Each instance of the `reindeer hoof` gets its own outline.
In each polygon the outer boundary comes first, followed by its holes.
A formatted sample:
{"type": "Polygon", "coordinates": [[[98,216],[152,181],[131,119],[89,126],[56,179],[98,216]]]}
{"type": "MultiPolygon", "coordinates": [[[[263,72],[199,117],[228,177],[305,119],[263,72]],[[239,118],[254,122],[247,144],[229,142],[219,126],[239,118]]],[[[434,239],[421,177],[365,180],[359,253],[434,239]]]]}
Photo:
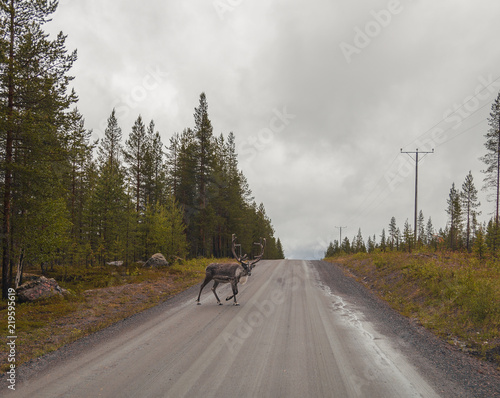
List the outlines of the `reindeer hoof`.
{"type": "Polygon", "coordinates": [[[238,306],[241,304],[237,303],[234,303],[233,306],[238,306]]]}
{"type": "Polygon", "coordinates": [[[199,302],[197,302],[197,305],[201,305],[201,303],[199,302]]]}
{"type": "Polygon", "coordinates": [[[218,305],[224,305],[220,302],[218,302],[218,305]]]}

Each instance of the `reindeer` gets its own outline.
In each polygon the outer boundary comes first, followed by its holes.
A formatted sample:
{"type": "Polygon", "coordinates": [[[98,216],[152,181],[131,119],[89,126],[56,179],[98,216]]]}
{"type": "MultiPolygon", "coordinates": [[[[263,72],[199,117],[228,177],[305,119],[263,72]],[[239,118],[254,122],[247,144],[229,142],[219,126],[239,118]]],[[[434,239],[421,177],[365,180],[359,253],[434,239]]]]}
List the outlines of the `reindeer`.
{"type": "Polygon", "coordinates": [[[201,285],[197,300],[197,304],[200,305],[200,297],[203,289],[211,280],[215,280],[212,289],[219,305],[222,305],[216,292],[216,289],[219,283],[230,283],[232,288],[233,295],[226,297],[226,302],[234,297],[234,304],[232,305],[238,306],[236,296],[238,293],[237,285],[242,277],[251,276],[251,270],[255,265],[263,257],[266,241],[266,239],[261,238],[259,243],[253,243],[259,245],[261,249],[260,254],[251,261],[247,259],[248,255],[241,256],[241,245],[236,245],[236,237],[234,233],[232,236],[232,251],[233,255],[239,263],[229,263],[225,264],[215,263],[209,264],[206,268],[206,276],[201,285]],[[236,253],[236,246],[240,246],[240,257],[236,253]]]}

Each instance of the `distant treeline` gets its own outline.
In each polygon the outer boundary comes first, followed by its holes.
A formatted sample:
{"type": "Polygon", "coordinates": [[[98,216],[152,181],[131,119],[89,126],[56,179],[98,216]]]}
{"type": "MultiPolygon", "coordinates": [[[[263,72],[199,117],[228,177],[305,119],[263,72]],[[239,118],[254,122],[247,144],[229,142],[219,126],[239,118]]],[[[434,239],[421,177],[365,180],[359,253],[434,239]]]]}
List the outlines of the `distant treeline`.
{"type": "Polygon", "coordinates": [[[325,253],[325,257],[330,257],[361,252],[386,251],[391,250],[410,251],[415,249],[464,251],[473,252],[481,259],[488,257],[497,257],[500,253],[500,226],[499,222],[500,198],[500,93],[491,106],[491,113],[488,119],[489,129],[485,134],[485,142],[486,154],[480,158],[487,168],[483,171],[485,175],[483,189],[490,192],[488,199],[495,205],[493,216],[488,222],[478,223],[479,209],[478,192],[475,186],[473,177],[470,171],[466,177],[460,190],[452,183],[447,201],[446,211],[448,215],[448,222],[446,226],[436,231],[430,217],[426,223],[422,211],[419,212],[416,231],[406,219],[402,229],[397,226],[395,217],[391,218],[387,231],[383,228],[378,240],[375,235],[365,242],[360,229],[351,241],[347,237],[341,242],[337,241],[331,242],[325,253]]]}
{"type": "Polygon", "coordinates": [[[230,256],[231,234],[235,232],[245,251],[251,253],[253,243],[263,236],[267,239],[266,258],[284,258],[280,239],[275,239],[272,225],[263,205],[255,202],[245,177],[238,167],[234,133],[214,137],[205,94],[200,95],[199,104],[194,113],[194,126],[174,135],[166,148],[153,121],[146,125],[139,115],[124,141],[114,109],[110,114],[104,136],[98,142],[91,142],[92,132],[85,128],[83,117],[74,106],[78,96],[68,87],[73,78],[67,74],[78,57],[75,51],[69,54],[65,47],[65,36],[61,33],[53,41],[43,32],[43,27],[57,7],[57,2],[19,0],[0,7],[0,151],[2,246],[2,291],[4,298],[18,264],[48,264],[59,263],[90,266],[120,260],[127,264],[146,259],[155,252],[161,252],[168,257],[230,256]]]}

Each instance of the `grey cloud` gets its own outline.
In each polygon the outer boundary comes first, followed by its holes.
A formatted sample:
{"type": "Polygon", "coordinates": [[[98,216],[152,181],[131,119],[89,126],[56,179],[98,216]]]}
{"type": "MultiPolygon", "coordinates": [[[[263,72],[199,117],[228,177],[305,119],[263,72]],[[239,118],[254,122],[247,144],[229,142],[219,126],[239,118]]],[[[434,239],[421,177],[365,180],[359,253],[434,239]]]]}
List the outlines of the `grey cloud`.
{"type": "MultiPolygon", "coordinates": [[[[257,201],[263,201],[289,257],[318,257],[321,245],[339,237],[335,225],[349,223],[346,236],[352,238],[360,227],[365,239],[387,227],[391,217],[395,215],[400,226],[413,216],[413,173],[405,174],[396,188],[390,188],[386,176],[398,172],[401,146],[424,145],[416,140],[438,122],[444,130],[451,124],[442,121],[447,110],[474,94],[480,78],[499,77],[500,51],[495,40],[500,32],[498,21],[500,2],[489,0],[475,2],[399,0],[400,12],[392,15],[386,26],[376,27],[378,14],[382,19],[390,1],[360,2],[317,0],[220,2],[230,6],[221,18],[213,3],[200,0],[186,2],[88,0],[83,2],[63,1],[50,26],[51,32],[62,30],[69,35],[67,45],[79,48],[79,59],[75,68],[75,87],[80,97],[79,107],[86,118],[87,127],[97,130],[100,122],[109,116],[112,105],[144,80],[148,67],[157,67],[169,74],[156,89],[151,91],[119,120],[125,136],[139,113],[155,120],[164,142],[175,132],[193,124],[192,115],[199,93],[206,91],[215,134],[234,132],[240,145],[246,145],[269,125],[277,110],[285,108],[296,116],[284,129],[267,138],[251,159],[242,152],[240,161],[257,201]],[[369,43],[348,62],[341,48],[343,42],[353,45],[357,32],[372,28],[369,43]]],[[[446,199],[453,181],[459,186],[471,169],[478,187],[482,185],[481,163],[476,159],[483,154],[485,123],[465,132],[470,126],[488,117],[488,104],[462,123],[458,129],[446,131],[446,142],[436,146],[436,152],[421,168],[421,207],[426,217],[432,216],[435,227],[444,227],[446,199]]],[[[490,204],[482,197],[483,219],[488,217],[490,204]]],[[[480,104],[492,102],[498,90],[480,104]]]]}

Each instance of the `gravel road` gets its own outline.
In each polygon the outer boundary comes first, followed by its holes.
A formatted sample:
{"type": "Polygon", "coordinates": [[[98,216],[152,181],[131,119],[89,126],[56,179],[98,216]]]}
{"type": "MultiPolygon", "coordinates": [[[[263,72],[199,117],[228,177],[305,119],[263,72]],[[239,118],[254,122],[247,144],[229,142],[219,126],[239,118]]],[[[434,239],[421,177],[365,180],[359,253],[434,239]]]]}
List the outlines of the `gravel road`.
{"type": "MultiPolygon", "coordinates": [[[[17,388],[12,394],[2,386],[2,396],[23,397],[250,397],[384,397],[500,397],[500,374],[492,368],[443,343],[417,325],[400,316],[334,265],[317,261],[282,260],[260,262],[245,285],[240,286],[239,307],[227,304],[218,306],[210,289],[204,288],[200,307],[195,302],[199,287],[194,287],[160,305],[77,342],[21,368],[17,388]]],[[[228,295],[230,288],[226,285],[218,288],[219,298],[228,295]]]]}

